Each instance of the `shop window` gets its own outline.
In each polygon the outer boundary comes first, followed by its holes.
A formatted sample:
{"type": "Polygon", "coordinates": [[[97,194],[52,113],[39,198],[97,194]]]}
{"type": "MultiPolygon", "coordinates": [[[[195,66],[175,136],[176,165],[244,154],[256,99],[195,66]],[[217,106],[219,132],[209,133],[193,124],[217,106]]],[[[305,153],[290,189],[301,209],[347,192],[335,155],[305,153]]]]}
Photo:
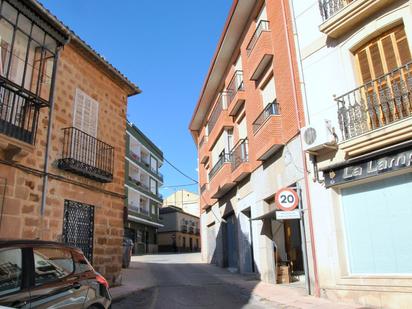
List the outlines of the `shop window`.
{"type": "Polygon", "coordinates": [[[343,219],[346,237],[347,258],[350,274],[412,274],[412,243],[410,239],[412,232],[412,226],[409,221],[412,216],[412,196],[410,192],[412,185],[412,173],[368,183],[341,190],[343,219]]]}

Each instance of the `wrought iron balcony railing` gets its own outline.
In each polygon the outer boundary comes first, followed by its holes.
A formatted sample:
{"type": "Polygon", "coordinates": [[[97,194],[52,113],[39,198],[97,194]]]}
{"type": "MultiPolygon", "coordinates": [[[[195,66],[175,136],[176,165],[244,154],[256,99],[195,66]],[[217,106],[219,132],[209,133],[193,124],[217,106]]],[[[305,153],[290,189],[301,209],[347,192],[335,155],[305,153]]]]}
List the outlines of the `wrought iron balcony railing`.
{"type": "Polygon", "coordinates": [[[58,160],[58,166],[60,169],[69,171],[104,183],[111,182],[113,179],[114,153],[114,147],[105,143],[90,135],[74,127],[63,128],[64,137],[63,142],[62,158],[58,160]]]}
{"type": "Polygon", "coordinates": [[[412,116],[412,61],[398,68],[347,93],[334,99],[338,105],[338,118],[343,140],[349,139],[379,128],[402,119],[412,116]]]}
{"type": "Polygon", "coordinates": [[[230,154],[231,154],[232,171],[236,170],[241,164],[248,161],[248,140],[246,139],[240,139],[233,148],[230,154]]]}
{"type": "Polygon", "coordinates": [[[194,227],[190,226],[188,229],[188,233],[193,234],[194,234],[194,227]]]}
{"type": "Polygon", "coordinates": [[[141,167],[148,172],[154,175],[155,176],[157,176],[160,181],[163,182],[164,178],[162,173],[158,170],[155,169],[150,166],[150,163],[143,160],[141,156],[132,151],[129,151],[129,156],[141,167]]]}
{"type": "Polygon", "coordinates": [[[239,70],[238,70],[236,71],[235,71],[233,76],[227,88],[228,100],[228,105],[230,105],[238,91],[244,91],[243,71],[239,70]]]}
{"type": "Polygon", "coordinates": [[[181,225],[181,232],[187,233],[188,229],[187,225],[181,225]]]}
{"type": "Polygon", "coordinates": [[[34,144],[37,130],[37,126],[40,109],[44,104],[40,101],[26,92],[25,91],[21,91],[14,87],[4,79],[0,79],[0,133],[1,133],[29,144],[34,144]]]}
{"type": "Polygon", "coordinates": [[[275,99],[273,102],[268,104],[257,118],[253,123],[253,132],[256,133],[269,117],[273,115],[279,115],[280,113],[279,105],[275,99]]]}
{"type": "Polygon", "coordinates": [[[261,20],[258,24],[255,31],[252,36],[246,48],[247,54],[249,57],[260,36],[264,31],[269,31],[269,21],[265,20],[261,20]]]}
{"type": "Polygon", "coordinates": [[[325,21],[331,17],[344,7],[350,3],[354,1],[352,0],[318,0],[320,12],[322,17],[323,21],[325,21]]]}
{"type": "Polygon", "coordinates": [[[231,157],[229,153],[225,153],[221,155],[218,160],[212,168],[210,172],[209,173],[209,180],[211,180],[222,167],[225,163],[227,163],[231,162],[231,157]]]}
{"type": "Polygon", "coordinates": [[[209,136],[212,131],[222,111],[227,109],[227,96],[228,96],[227,92],[221,92],[219,95],[217,102],[209,118],[208,123],[208,130],[209,136]]]}

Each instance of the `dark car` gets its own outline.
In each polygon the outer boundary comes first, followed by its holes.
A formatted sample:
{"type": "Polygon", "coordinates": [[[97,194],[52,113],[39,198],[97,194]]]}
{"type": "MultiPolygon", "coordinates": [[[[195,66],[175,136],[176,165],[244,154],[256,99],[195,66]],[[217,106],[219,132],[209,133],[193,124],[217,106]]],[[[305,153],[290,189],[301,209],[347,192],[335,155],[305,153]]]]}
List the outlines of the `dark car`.
{"type": "Polygon", "coordinates": [[[55,242],[14,240],[0,240],[0,305],[17,308],[76,308],[105,309],[110,308],[111,300],[108,284],[104,277],[96,272],[84,256],[80,249],[55,242]]]}

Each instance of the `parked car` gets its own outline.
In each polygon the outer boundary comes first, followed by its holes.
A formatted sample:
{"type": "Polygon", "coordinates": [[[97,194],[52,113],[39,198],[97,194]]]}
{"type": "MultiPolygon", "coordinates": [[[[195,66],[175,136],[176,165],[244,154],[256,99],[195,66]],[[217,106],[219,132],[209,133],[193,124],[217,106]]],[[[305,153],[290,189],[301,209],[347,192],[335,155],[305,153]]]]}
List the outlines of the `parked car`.
{"type": "Polygon", "coordinates": [[[108,283],[104,277],[95,271],[85,257],[80,249],[70,246],[55,242],[24,240],[0,240],[0,305],[16,308],[71,308],[107,309],[111,306],[111,299],[108,283]]]}

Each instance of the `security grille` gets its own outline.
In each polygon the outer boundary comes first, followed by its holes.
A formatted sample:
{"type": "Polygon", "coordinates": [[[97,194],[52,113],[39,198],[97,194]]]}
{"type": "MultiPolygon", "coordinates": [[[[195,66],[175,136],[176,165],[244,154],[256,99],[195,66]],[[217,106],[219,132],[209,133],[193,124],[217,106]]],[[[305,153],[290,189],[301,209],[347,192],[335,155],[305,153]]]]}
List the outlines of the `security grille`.
{"type": "Polygon", "coordinates": [[[89,261],[92,262],[93,254],[93,242],[94,220],[94,206],[69,200],[65,200],[64,210],[63,233],[63,241],[68,244],[80,248],[89,261]]]}

